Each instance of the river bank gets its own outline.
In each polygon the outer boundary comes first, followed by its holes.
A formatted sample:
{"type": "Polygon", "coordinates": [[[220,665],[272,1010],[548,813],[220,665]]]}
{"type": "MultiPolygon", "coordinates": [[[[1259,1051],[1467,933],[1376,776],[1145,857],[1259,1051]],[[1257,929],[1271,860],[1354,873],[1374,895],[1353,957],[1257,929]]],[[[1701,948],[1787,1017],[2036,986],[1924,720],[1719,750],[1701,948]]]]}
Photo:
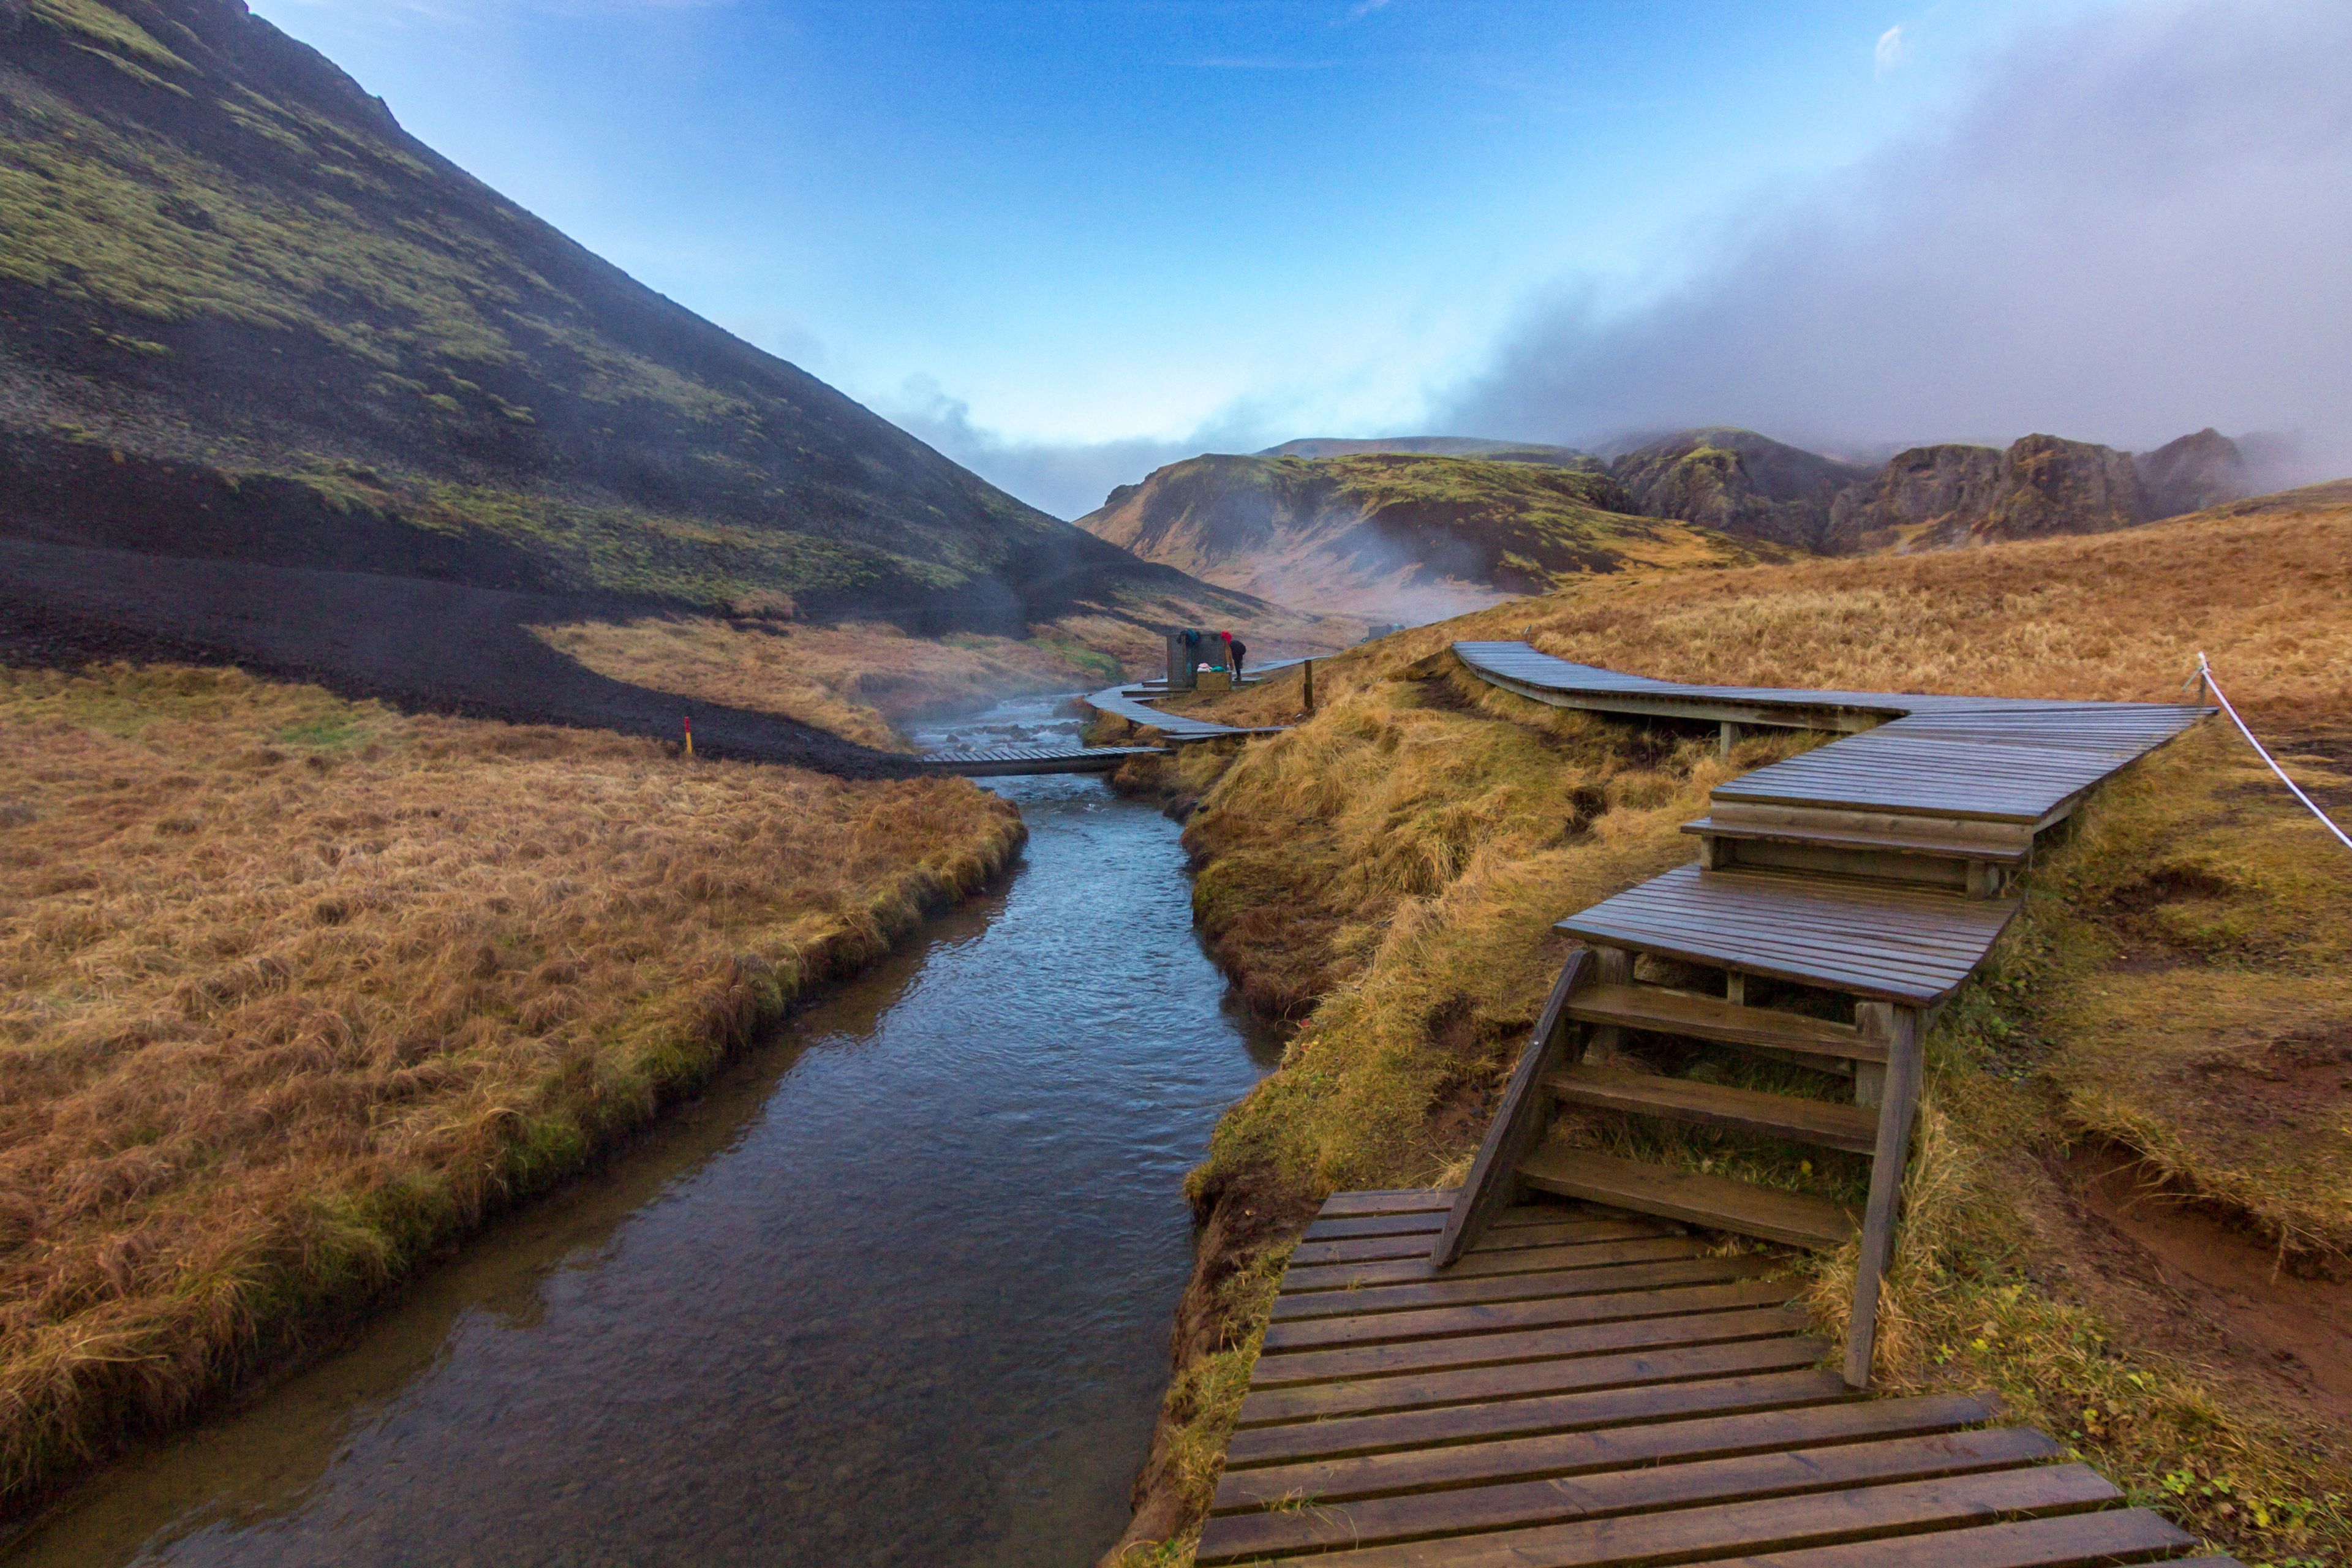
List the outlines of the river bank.
{"type": "Polygon", "coordinates": [[[128,1437],[165,1429],[257,1373],[301,1357],[502,1207],[578,1173],[696,1087],[797,996],[874,962],[940,907],[978,892],[1011,863],[1024,832],[1012,806],[958,781],[856,782],[781,766],[685,762],[656,743],[591,732],[409,715],[228,670],[117,666],[81,673],[0,670],[0,1496],[20,1508],[128,1437]]]}
{"type": "MultiPolygon", "coordinates": [[[[828,987],[594,1174],[492,1224],[343,1351],[235,1411],[123,1460],[6,1559],[13,1564],[570,1562],[616,1557],[719,1563],[917,1561],[1081,1568],[1120,1530],[1168,1369],[1168,1312],[1192,1265],[1192,1226],[1181,1186],[1218,1117],[1270,1067],[1280,1047],[1232,998],[1194,936],[1177,830],[1152,807],[1117,800],[1092,778],[1003,781],[1029,824],[1029,843],[1012,874],[860,976],[828,987]]],[[[1052,739],[1066,728],[1050,700],[1011,706],[984,725],[916,734],[929,746],[1052,739]]]]}

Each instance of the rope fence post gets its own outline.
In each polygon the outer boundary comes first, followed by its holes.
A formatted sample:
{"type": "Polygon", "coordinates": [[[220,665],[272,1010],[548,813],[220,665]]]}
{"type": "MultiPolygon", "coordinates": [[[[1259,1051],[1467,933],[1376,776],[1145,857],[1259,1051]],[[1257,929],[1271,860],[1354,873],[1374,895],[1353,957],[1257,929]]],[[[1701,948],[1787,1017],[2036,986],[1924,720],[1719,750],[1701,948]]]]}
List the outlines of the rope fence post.
{"type": "Polygon", "coordinates": [[[2198,678],[2203,691],[2210,695],[2271,770],[2334,837],[2347,848],[2352,848],[2352,839],[2286,773],[2253,734],[2230,701],[2215,679],[2206,655],[2200,650],[2198,655],[2198,678]]]}

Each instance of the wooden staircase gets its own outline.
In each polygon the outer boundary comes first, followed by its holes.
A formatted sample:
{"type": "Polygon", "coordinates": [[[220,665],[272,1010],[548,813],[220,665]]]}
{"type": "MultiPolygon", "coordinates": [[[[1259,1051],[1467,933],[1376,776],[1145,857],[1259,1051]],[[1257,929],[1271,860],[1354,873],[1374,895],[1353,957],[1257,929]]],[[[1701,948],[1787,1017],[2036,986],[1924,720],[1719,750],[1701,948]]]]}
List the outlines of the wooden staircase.
{"type": "MultiPolygon", "coordinates": [[[[1732,968],[1723,998],[1634,982],[1635,946],[1586,947],[1574,953],[1561,973],[1537,1040],[1527,1054],[1449,1225],[1431,1256],[1439,1268],[1450,1266],[1480,1227],[1480,1199],[1497,1211],[1530,1194],[1547,1194],[1809,1249],[1835,1250],[1861,1234],[1863,1253],[1845,1372],[1853,1387],[1867,1384],[1878,1279],[1885,1264],[1916,1100],[1922,1008],[1853,994],[1853,1025],[1747,1003],[1748,975],[1732,968]],[[1860,1209],[1833,1199],[1543,1142],[1554,1108],[1561,1104],[1865,1155],[1873,1162],[1870,1202],[1860,1209]],[[1726,1086],[1651,1071],[1629,1049],[1629,1036],[1668,1037],[1748,1050],[1817,1071],[1843,1089],[1851,1102],[1726,1086]]],[[[1692,945],[1686,930],[1676,933],[1677,958],[1692,945]]]]}
{"type": "Polygon", "coordinates": [[[1699,842],[1699,860],[1576,914],[1558,928],[1578,941],[1430,1258],[1436,1269],[1452,1268],[1498,1215],[1535,1195],[1573,1200],[1798,1247],[1829,1251],[1860,1242],[1844,1377],[1856,1389],[1869,1381],[1879,1286],[1891,1248],[1922,1071],[1920,1037],[1930,1016],[1981,963],[2018,908],[2012,884],[2031,864],[2038,836],[2066,817],[2098,782],[2202,717],[2197,709],[1673,685],[1554,659],[1519,644],[1456,644],[1472,672],[1518,693],[1559,705],[1747,726],[1767,723],[1861,732],[1717,786],[1706,817],[1684,826],[1699,842]],[[1560,1105],[1861,1155],[1871,1164],[1864,1205],[1545,1142],[1560,1105]],[[1835,1099],[1731,1087],[1663,1073],[1646,1059],[1662,1041],[1733,1049],[1813,1073],[1835,1099]],[[1710,992],[1642,981],[1636,966],[1647,958],[1653,973],[1709,976],[1710,992]]]}
{"type": "Polygon", "coordinates": [[[1454,650],[1484,679],[1542,701],[1656,717],[1866,731],[1720,786],[1695,833],[1703,858],[1560,922],[1576,942],[1462,1189],[1334,1194],[1295,1252],[1280,1287],[1195,1557],[1202,1565],[1279,1562],[1350,1568],[2071,1568],[2125,1562],[2237,1568],[2120,1493],[2045,1433],[2000,1426],[1997,1403],[1980,1395],[1862,1398],[1917,1098],[1925,1022],[1979,963],[2017,908],[2009,888],[2042,833],[2104,776],[2196,721],[2198,710],[1681,686],[1556,660],[1519,644],[1461,644],[1454,650]],[[1743,1134],[1870,1160],[1864,1206],[1545,1142],[1558,1106],[1743,1134]],[[1811,1333],[1803,1281],[1769,1250],[1730,1256],[1693,1227],[1821,1251],[1859,1241],[1857,1294],[1841,1373],[1821,1364],[1836,1348],[1811,1333]],[[1829,1098],[1737,1088],[1654,1070],[1697,1044],[1810,1071],[1829,1098]]]}

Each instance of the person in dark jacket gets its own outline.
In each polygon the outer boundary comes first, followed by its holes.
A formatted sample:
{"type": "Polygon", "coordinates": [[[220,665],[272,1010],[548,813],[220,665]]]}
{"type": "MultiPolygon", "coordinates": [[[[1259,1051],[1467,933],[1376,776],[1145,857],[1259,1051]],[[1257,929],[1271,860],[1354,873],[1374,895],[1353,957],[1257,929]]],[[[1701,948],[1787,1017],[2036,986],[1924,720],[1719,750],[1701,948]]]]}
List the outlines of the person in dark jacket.
{"type": "Polygon", "coordinates": [[[1246,650],[1245,645],[1234,637],[1229,630],[1220,634],[1224,649],[1226,667],[1234,684],[1238,686],[1241,682],[1246,650]]]}

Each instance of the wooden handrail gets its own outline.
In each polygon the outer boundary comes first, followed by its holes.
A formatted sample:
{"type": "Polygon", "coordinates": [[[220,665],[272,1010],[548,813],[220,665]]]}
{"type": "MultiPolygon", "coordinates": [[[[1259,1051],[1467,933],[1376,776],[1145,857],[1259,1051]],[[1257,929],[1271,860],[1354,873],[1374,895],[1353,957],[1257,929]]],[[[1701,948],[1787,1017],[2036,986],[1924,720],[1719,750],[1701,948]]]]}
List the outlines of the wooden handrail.
{"type": "Polygon", "coordinates": [[[1542,1132],[1549,1096],[1542,1088],[1543,1076],[1559,1066],[1570,1024],[1565,1013],[1570,995],[1591,981],[1597,963],[1591,950],[1579,947],[1570,954],[1433,1250],[1432,1266],[1442,1269],[1455,1260],[1496,1214],[1510,1205],[1516,1195],[1517,1165],[1542,1132]]]}
{"type": "Polygon", "coordinates": [[[1846,1384],[1858,1390],[1868,1385],[1874,1357],[1875,1323],[1881,1286],[1890,1254],[1922,1076],[1920,1015],[1916,1009],[1865,1002],[1856,1011],[1865,1033],[1885,1035],[1888,1047],[1869,1194],[1862,1227],[1843,1372],[1846,1384]]]}

